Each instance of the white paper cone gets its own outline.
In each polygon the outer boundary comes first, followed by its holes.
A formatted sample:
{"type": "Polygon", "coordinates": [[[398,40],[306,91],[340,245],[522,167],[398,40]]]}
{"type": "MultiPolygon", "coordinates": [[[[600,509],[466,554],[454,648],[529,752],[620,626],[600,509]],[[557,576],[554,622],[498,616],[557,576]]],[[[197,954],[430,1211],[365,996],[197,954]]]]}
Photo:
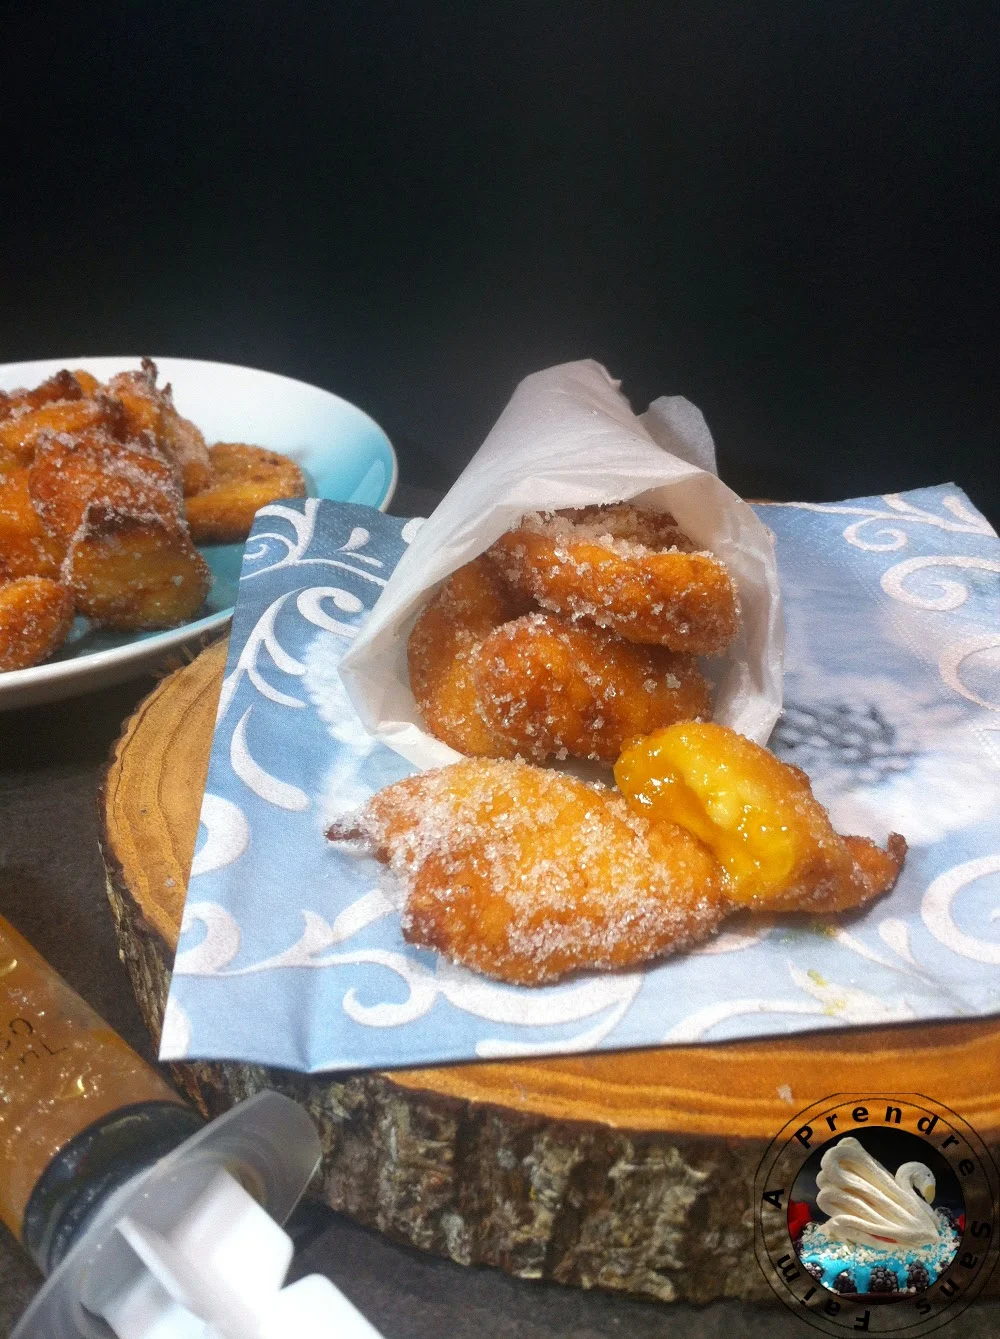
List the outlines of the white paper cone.
{"type": "Polygon", "coordinates": [[[657,510],[669,511],[699,548],[710,550],[727,565],[739,592],[743,618],[740,636],[712,672],[717,685],[713,718],[764,744],[782,707],[783,625],[774,550],[769,532],[746,503],[716,477],[714,445],[701,411],[682,397],[662,397],[638,418],[605,368],[587,359],[538,372],[523,380],[475,457],[419,532],[396,568],[374,610],[340,667],[343,683],[364,725],[418,768],[455,762],[461,755],[425,731],[409,686],[405,645],[413,625],[435,587],[451,573],[483,552],[527,512],[632,500],[657,510]]]}

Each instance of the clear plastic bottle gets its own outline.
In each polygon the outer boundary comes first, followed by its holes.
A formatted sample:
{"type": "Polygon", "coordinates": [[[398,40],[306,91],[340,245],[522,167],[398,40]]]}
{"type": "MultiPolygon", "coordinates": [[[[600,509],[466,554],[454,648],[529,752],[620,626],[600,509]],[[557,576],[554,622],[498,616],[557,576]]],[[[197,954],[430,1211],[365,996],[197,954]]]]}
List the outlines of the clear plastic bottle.
{"type": "Polygon", "coordinates": [[[9,924],[0,917],[0,1219],[19,1237],[48,1278],[14,1331],[13,1339],[84,1339],[113,1334],[129,1339],[164,1339],[210,1332],[226,1339],[330,1339],[380,1339],[376,1332],[326,1278],[314,1275],[282,1287],[292,1253],[291,1241],[281,1228],[320,1165],[321,1146],[315,1127],[302,1107],[275,1092],[261,1092],[206,1125],[70,987],[9,924]]]}
{"type": "Polygon", "coordinates": [[[56,1266],[94,1205],[117,1187],[191,1136],[203,1125],[200,1119],[136,1053],[94,1012],[8,922],[0,918],[0,1219],[21,1240],[46,1274],[56,1266]]]}

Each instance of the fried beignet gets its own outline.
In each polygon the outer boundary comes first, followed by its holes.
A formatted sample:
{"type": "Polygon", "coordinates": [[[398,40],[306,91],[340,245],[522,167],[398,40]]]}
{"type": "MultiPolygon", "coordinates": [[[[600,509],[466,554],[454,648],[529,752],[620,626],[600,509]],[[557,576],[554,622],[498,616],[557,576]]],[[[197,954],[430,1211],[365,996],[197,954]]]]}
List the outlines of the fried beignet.
{"type": "Polygon", "coordinates": [[[710,554],[696,552],[669,517],[662,518],[623,503],[607,508],[588,508],[573,512],[531,514],[494,544],[488,553],[510,583],[549,610],[612,630],[630,642],[664,646],[673,651],[696,655],[716,654],[726,649],[738,632],[739,608],[735,589],[726,567],[710,554]]]}
{"type": "Polygon", "coordinates": [[[98,394],[92,398],[57,401],[0,421],[0,469],[4,460],[15,467],[31,464],[40,439],[56,434],[67,441],[84,432],[99,429],[120,440],[127,434],[127,427],[121,406],[109,397],[98,394]]]}
{"type": "Polygon", "coordinates": [[[601,534],[617,540],[658,551],[676,548],[686,552],[693,550],[694,546],[669,513],[653,511],[631,503],[612,503],[565,510],[557,514],[570,520],[576,528],[597,526],[601,534]]]}
{"type": "Polygon", "coordinates": [[[90,373],[82,369],[75,369],[71,374],[84,396],[92,396],[102,389],[101,384],[97,378],[90,373]]]}
{"type": "Polygon", "coordinates": [[[66,545],[52,534],[43,522],[32,500],[28,487],[29,472],[25,467],[0,475],[0,560],[9,579],[39,576],[55,580],[59,576],[66,545]]]}
{"type": "Polygon", "coordinates": [[[615,762],[625,742],[672,723],[709,715],[711,704],[710,688],[693,657],[675,654],[663,648],[636,645],[600,629],[568,621],[552,614],[532,613],[498,627],[483,640],[470,658],[470,675],[480,716],[492,733],[524,756],[540,762],[550,756],[570,756],[615,762]]]}
{"type": "Polygon", "coordinates": [[[91,501],[72,539],[63,564],[63,577],[72,592],[78,611],[110,628],[129,631],[174,627],[191,619],[203,603],[211,586],[211,572],[183,527],[154,513],[136,515],[121,511],[102,502],[91,501]]]}
{"type": "Polygon", "coordinates": [[[627,968],[687,947],[711,934],[730,909],[721,868],[701,843],[670,823],[651,827],[616,794],[524,763],[474,759],[402,780],[374,795],[353,825],[330,829],[331,840],[361,836],[401,880],[406,893],[402,932],[409,942],[437,950],[462,965],[502,981],[524,985],[548,984],[575,970],[627,968]]]}
{"type": "Polygon", "coordinates": [[[73,601],[65,586],[45,578],[30,576],[0,585],[0,672],[27,668],[45,661],[61,646],[69,632],[73,618],[73,601]]]}
{"type": "Polygon", "coordinates": [[[407,654],[411,691],[429,731],[459,752],[475,756],[514,757],[517,748],[490,730],[480,712],[477,692],[470,674],[470,657],[481,641],[499,625],[524,613],[531,603],[508,589],[490,563],[483,556],[460,568],[445,581],[418,618],[408,639],[407,654]]]}
{"type": "Polygon", "coordinates": [[[836,835],[825,810],[813,797],[808,777],[752,741],[719,724],[690,722],[669,726],[628,747],[614,768],[617,784],[635,810],[654,822],[676,822],[706,844],[726,871],[732,900],[762,910],[828,913],[856,907],[890,890],[896,880],[907,849],[903,837],[893,833],[885,851],[866,839],[836,835]]]}
{"type": "Polygon", "coordinates": [[[196,495],[188,499],[186,507],[188,523],[196,543],[224,543],[241,542],[247,538],[256,512],[262,507],[278,500],[306,496],[305,480],[298,466],[287,457],[258,447],[239,443],[218,443],[211,448],[209,455],[214,477],[196,495]]]}
{"type": "Polygon", "coordinates": [[[85,392],[78,377],[64,368],[35,388],[26,388],[7,392],[0,390],[0,419],[37,409],[47,404],[64,400],[79,400],[85,392]]]}
{"type": "Polygon", "coordinates": [[[120,442],[101,429],[90,429],[68,439],[48,432],[39,439],[29,477],[30,496],[50,531],[68,544],[81,522],[86,509],[93,500],[128,514],[158,516],[176,526],[181,524],[183,502],[173,468],[155,449],[150,438],[120,442]]]}
{"type": "Polygon", "coordinates": [[[108,392],[123,405],[129,431],[133,435],[150,431],[156,444],[179,468],[185,497],[195,494],[212,482],[213,472],[205,440],[198,428],[178,413],[174,405],[170,386],[156,387],[157,369],[153,360],[143,357],[140,370],[119,373],[108,382],[108,392]]]}

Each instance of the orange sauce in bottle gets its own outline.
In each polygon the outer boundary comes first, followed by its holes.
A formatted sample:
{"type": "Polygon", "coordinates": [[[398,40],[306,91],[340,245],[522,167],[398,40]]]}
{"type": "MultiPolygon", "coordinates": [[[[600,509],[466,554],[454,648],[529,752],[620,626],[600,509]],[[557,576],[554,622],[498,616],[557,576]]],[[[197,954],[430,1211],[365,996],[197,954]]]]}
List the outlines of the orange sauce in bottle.
{"type": "Polygon", "coordinates": [[[0,917],[0,1220],[20,1238],[26,1207],[38,1180],[64,1147],[90,1125],[117,1110],[140,1103],[170,1103],[184,1108],[182,1100],[67,984],[7,921],[0,917]]]}

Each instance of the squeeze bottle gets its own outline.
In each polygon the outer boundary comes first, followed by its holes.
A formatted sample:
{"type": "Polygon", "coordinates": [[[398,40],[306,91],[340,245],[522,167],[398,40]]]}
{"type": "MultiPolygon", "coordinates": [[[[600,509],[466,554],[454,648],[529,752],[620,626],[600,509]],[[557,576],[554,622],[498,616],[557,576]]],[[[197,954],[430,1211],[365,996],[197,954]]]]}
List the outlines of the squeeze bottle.
{"type": "Polygon", "coordinates": [[[313,1275],[283,1288],[293,1246],[282,1228],[319,1166],[321,1150],[316,1129],[302,1107],[274,1092],[261,1092],[207,1125],[63,980],[13,927],[0,917],[0,1219],[19,1238],[48,1278],[10,1339],[285,1339],[378,1339],[378,1334],[327,1278],[313,1275]]]}

